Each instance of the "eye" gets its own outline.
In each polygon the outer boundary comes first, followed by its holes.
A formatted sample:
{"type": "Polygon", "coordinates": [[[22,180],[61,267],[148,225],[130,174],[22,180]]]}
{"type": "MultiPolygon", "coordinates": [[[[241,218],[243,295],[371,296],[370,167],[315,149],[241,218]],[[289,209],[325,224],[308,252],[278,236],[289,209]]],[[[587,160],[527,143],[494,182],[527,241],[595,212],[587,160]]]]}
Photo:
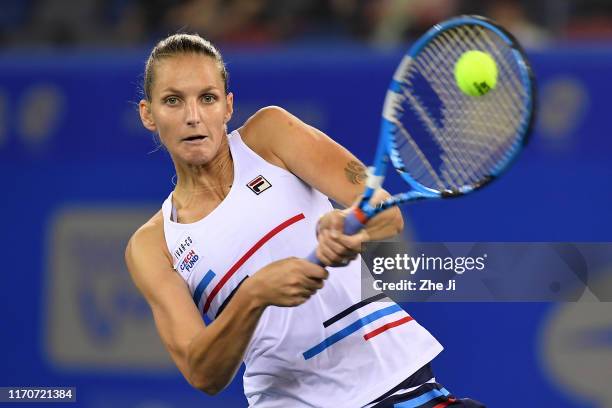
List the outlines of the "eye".
{"type": "Polygon", "coordinates": [[[178,104],[179,102],[179,98],[175,96],[169,96],[164,99],[164,103],[167,105],[173,106],[178,104]]]}
{"type": "Polygon", "coordinates": [[[215,95],[211,94],[206,94],[202,96],[202,99],[204,103],[209,104],[214,103],[217,99],[217,97],[215,95]]]}

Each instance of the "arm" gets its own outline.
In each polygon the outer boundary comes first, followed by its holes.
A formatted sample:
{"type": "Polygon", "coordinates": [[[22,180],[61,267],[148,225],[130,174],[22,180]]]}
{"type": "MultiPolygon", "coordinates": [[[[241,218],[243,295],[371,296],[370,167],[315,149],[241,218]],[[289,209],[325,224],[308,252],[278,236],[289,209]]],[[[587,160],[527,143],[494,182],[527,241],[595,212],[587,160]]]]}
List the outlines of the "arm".
{"type": "MultiPolygon", "coordinates": [[[[281,108],[269,107],[258,111],[245,125],[241,130],[245,142],[265,159],[291,172],[324,194],[346,207],[356,206],[363,191],[366,177],[365,168],[350,152],[320,131],[308,125],[281,108]]],[[[384,239],[398,234],[403,228],[403,219],[400,211],[397,207],[386,210],[369,222],[364,229],[352,239],[344,238],[342,239],[353,248],[358,248],[363,241],[384,239]]],[[[332,229],[342,231],[343,222],[339,221],[347,212],[330,215],[331,220],[323,219],[321,230],[332,229]]],[[[381,189],[374,194],[371,202],[374,205],[390,196],[387,192],[381,189]]]]}
{"type": "Polygon", "coordinates": [[[183,375],[192,386],[213,395],[221,390],[231,379],[240,365],[244,351],[263,311],[263,305],[252,298],[246,297],[243,290],[238,290],[222,315],[210,326],[206,327],[192,299],[186,284],[177,272],[173,271],[170,255],[163,252],[163,232],[152,226],[144,226],[131,238],[126,249],[125,259],[133,280],[150,305],[160,337],[175,363],[183,375]]]}
{"type": "Polygon", "coordinates": [[[292,259],[278,261],[264,268],[242,284],[221,315],[209,327],[205,325],[185,283],[178,273],[173,270],[170,256],[164,249],[164,240],[161,228],[147,223],[133,235],[126,248],[125,259],[133,280],[150,305],[160,337],[175,363],[183,375],[192,386],[211,395],[218,393],[231,381],[242,362],[245,351],[266,305],[293,306],[303,303],[317,290],[322,287],[327,272],[304,261],[292,259]]]}

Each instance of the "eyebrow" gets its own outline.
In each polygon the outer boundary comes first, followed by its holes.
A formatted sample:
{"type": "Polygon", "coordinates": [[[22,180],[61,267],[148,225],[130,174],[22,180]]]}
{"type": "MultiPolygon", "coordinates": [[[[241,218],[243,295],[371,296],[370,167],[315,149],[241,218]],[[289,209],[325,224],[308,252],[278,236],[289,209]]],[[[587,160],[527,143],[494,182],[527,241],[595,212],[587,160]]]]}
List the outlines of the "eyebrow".
{"type": "MultiPolygon", "coordinates": [[[[178,94],[182,94],[183,92],[177,89],[172,87],[169,87],[164,89],[160,92],[163,94],[167,93],[178,94]]],[[[219,90],[216,86],[212,85],[204,88],[199,92],[207,92],[213,90],[219,90]]]]}

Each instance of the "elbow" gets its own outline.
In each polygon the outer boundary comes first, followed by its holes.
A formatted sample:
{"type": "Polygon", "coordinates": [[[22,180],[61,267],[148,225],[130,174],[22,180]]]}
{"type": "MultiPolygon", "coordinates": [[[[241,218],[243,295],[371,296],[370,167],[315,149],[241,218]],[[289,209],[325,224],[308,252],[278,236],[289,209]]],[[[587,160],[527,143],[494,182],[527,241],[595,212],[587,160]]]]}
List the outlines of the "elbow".
{"type": "Polygon", "coordinates": [[[191,358],[188,358],[187,370],[188,370],[185,376],[190,385],[194,388],[211,396],[217,395],[219,393],[226,387],[229,382],[227,381],[224,382],[224,377],[220,375],[220,371],[212,369],[201,359],[197,359],[190,355],[191,358]]]}
{"type": "Polygon", "coordinates": [[[220,384],[218,379],[210,369],[207,369],[207,365],[202,355],[198,353],[196,353],[192,346],[193,342],[189,345],[185,358],[186,368],[183,374],[190,385],[194,388],[211,396],[214,396],[223,390],[224,385],[220,384]]]}
{"type": "Polygon", "coordinates": [[[224,385],[218,384],[214,380],[207,376],[197,375],[190,375],[189,382],[192,387],[210,396],[214,396],[218,394],[225,388],[224,385]]]}
{"type": "Polygon", "coordinates": [[[214,396],[221,392],[223,388],[210,385],[203,385],[195,388],[201,391],[210,396],[214,396]]]}

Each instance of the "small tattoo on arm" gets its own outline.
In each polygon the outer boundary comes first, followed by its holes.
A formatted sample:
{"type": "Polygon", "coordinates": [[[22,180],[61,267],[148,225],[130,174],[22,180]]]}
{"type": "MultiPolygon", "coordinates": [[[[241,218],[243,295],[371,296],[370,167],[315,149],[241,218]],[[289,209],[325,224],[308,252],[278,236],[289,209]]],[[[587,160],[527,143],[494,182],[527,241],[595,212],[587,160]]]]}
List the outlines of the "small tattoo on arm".
{"type": "Polygon", "coordinates": [[[365,181],[367,176],[365,171],[365,167],[356,161],[351,161],[347,163],[347,164],[344,170],[347,178],[351,183],[356,184],[361,184],[365,181]]]}

